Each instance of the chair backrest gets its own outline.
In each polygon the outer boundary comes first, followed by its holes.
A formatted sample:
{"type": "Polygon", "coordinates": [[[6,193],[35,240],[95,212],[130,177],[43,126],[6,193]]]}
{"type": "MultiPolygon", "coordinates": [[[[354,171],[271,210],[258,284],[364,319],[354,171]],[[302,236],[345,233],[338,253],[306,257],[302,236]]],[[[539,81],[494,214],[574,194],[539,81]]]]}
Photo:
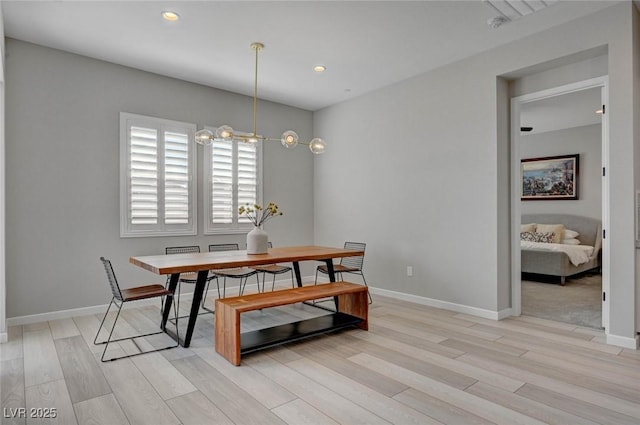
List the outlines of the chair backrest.
{"type": "Polygon", "coordinates": [[[209,245],[209,250],[210,252],[219,251],[226,251],[239,250],[239,245],[236,243],[230,243],[226,244],[213,244],[209,245]]]}
{"type": "Polygon", "coordinates": [[[166,247],[165,250],[165,254],[170,254],[191,253],[199,253],[200,251],[200,247],[198,246],[180,246],[176,247],[166,247]]]}
{"type": "Polygon", "coordinates": [[[105,269],[107,276],[108,281],[110,285],[112,291],[113,297],[120,301],[124,300],[123,299],[112,265],[110,260],[103,258],[105,257],[100,257],[105,269]]]}
{"type": "MultiPolygon", "coordinates": [[[[358,256],[356,257],[345,257],[341,258],[340,263],[341,265],[357,269],[361,271],[363,266],[364,256],[358,256]]],[[[366,247],[366,243],[354,242],[344,242],[344,249],[360,250],[364,251],[366,247]]]]}

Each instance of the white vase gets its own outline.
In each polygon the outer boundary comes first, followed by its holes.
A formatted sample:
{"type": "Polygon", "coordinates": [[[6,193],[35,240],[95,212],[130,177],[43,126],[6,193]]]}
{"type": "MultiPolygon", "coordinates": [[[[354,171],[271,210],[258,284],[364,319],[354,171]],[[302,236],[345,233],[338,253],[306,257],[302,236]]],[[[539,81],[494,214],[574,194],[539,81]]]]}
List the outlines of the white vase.
{"type": "Polygon", "coordinates": [[[264,230],[259,227],[254,227],[247,235],[247,254],[266,254],[268,251],[268,234],[264,230]]]}

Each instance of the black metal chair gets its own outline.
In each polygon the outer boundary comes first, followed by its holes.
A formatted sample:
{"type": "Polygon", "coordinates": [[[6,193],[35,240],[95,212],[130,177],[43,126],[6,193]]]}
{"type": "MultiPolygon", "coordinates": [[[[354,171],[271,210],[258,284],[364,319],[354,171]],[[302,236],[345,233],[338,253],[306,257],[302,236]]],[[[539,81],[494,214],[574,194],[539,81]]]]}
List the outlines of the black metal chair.
{"type": "MultiPolygon", "coordinates": [[[[106,271],[107,277],[112,293],[112,298],[94,339],[94,345],[105,345],[101,358],[102,362],[110,361],[168,349],[177,347],[178,343],[158,349],[146,351],[142,351],[134,339],[164,333],[162,330],[155,332],[116,339],[111,339],[124,303],[158,297],[171,297],[172,301],[174,294],[170,291],[160,284],[154,284],[124,289],[120,288],[113,269],[111,262],[103,257],[100,257],[106,271]],[[124,340],[131,340],[141,352],[138,353],[126,355],[105,360],[105,355],[110,343],[124,340]],[[98,338],[112,305],[117,306],[117,312],[107,339],[98,343],[98,338]]],[[[172,302],[174,310],[176,332],[176,336],[178,331],[178,319],[177,310],[174,302],[172,302]]]]}
{"type": "MultiPolygon", "coordinates": [[[[276,276],[285,273],[290,272],[291,274],[292,287],[296,288],[293,277],[293,271],[291,267],[277,264],[270,264],[266,265],[255,266],[251,268],[255,270],[259,273],[262,273],[262,289],[261,293],[265,291],[265,284],[266,274],[270,274],[273,276],[272,285],[272,292],[274,289],[276,276]]],[[[268,242],[268,247],[271,248],[273,247],[271,242],[268,242]]],[[[260,291],[260,288],[257,289],[260,291]]]]}
{"type": "MultiPolygon", "coordinates": [[[[178,282],[177,291],[176,295],[175,295],[178,313],[179,315],[179,305],[181,289],[181,284],[183,283],[195,285],[197,278],[197,273],[182,273],[178,282]]],[[[196,245],[197,246],[188,246],[166,247],[165,250],[165,254],[169,255],[173,254],[192,253],[200,253],[200,247],[196,245]]],[[[207,277],[205,290],[204,291],[201,306],[207,313],[199,313],[201,314],[214,313],[214,310],[205,307],[206,298],[211,280],[218,279],[215,274],[210,273],[207,277]]],[[[170,279],[168,275],[165,287],[168,287],[170,279]]],[[[179,318],[187,318],[190,316],[186,315],[187,316],[179,316],[179,318]]]]}
{"type": "MultiPolygon", "coordinates": [[[[257,275],[257,271],[247,267],[237,267],[239,268],[222,269],[213,271],[218,278],[223,278],[223,291],[221,295],[218,284],[218,298],[225,298],[226,294],[226,278],[240,279],[239,288],[239,295],[242,295],[246,286],[247,281],[250,276],[256,275],[258,288],[259,291],[259,279],[257,275]]],[[[228,251],[239,250],[239,245],[236,243],[230,243],[228,244],[213,244],[209,245],[209,251],[212,252],[228,251]]]]}
{"type": "MultiPolygon", "coordinates": [[[[334,265],[334,272],[338,280],[343,280],[343,273],[357,274],[361,276],[365,286],[368,286],[362,269],[363,267],[364,256],[358,256],[356,257],[342,257],[339,264],[334,265]]],[[[366,243],[354,242],[344,242],[344,249],[360,250],[364,251],[366,247],[366,243]]],[[[316,268],[315,284],[317,284],[318,272],[328,275],[328,270],[326,265],[321,265],[316,268]]],[[[372,298],[370,292],[368,292],[369,299],[369,303],[372,304],[372,298]]]]}

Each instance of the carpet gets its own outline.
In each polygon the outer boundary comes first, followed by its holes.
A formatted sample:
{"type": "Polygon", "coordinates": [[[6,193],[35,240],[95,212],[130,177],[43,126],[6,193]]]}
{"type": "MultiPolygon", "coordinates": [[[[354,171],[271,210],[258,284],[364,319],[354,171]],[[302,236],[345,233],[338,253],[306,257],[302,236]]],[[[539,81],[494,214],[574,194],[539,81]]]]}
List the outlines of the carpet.
{"type": "Polygon", "coordinates": [[[523,274],[522,283],[522,314],[530,316],[588,327],[602,329],[602,314],[601,310],[602,284],[601,274],[584,274],[574,278],[568,278],[565,286],[558,285],[558,277],[551,278],[543,276],[523,274]]]}

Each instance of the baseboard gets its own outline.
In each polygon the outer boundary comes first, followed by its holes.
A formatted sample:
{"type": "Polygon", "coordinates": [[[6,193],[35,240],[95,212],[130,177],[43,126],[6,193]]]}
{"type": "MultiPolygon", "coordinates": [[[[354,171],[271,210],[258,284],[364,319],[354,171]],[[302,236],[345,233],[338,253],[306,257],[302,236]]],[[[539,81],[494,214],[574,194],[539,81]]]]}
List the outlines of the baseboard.
{"type": "MultiPolygon", "coordinates": [[[[77,316],[96,314],[104,314],[109,304],[100,305],[57,311],[7,318],[6,322],[7,326],[25,325],[47,321],[65,319],[77,316]]],[[[132,307],[144,305],[151,305],[159,302],[157,299],[150,299],[137,301],[131,305],[132,307]]],[[[276,286],[291,287],[291,281],[286,279],[276,280],[276,286]]],[[[180,297],[187,300],[191,299],[193,292],[181,292],[180,297]]],[[[314,282],[314,276],[307,276],[302,278],[303,283],[314,282]]],[[[0,333],[0,343],[7,340],[7,333],[0,333]]],[[[227,290],[237,289],[238,285],[233,286],[227,286],[227,290]]],[[[246,287],[251,288],[257,284],[248,283],[246,287]]],[[[210,290],[216,290],[211,287],[210,290]]]]}
{"type": "Polygon", "coordinates": [[[640,336],[632,337],[626,337],[610,334],[606,334],[606,342],[607,344],[625,348],[636,350],[638,350],[640,346],[640,336]]]}
{"type": "Polygon", "coordinates": [[[369,287],[371,293],[428,306],[453,311],[460,313],[468,314],[479,317],[494,320],[500,320],[511,315],[511,308],[496,312],[460,304],[453,303],[435,299],[409,294],[383,289],[379,288],[369,287]]]}
{"type": "MultiPolygon", "coordinates": [[[[512,315],[512,308],[496,311],[492,311],[430,298],[383,289],[369,286],[370,293],[401,300],[471,315],[492,320],[501,320],[512,315]]],[[[63,319],[77,316],[93,314],[103,314],[106,310],[107,304],[101,305],[16,317],[7,318],[7,326],[23,325],[46,321],[63,319]]],[[[638,349],[638,339],[607,335],[607,343],[627,348],[638,349]]],[[[278,287],[288,287],[291,281],[287,279],[275,280],[278,287]]],[[[136,301],[136,305],[157,303],[157,300],[136,301]]],[[[301,280],[305,283],[314,282],[314,276],[306,276],[301,280]]],[[[180,296],[184,299],[191,299],[192,292],[183,292],[180,296]]],[[[0,334],[0,342],[7,338],[6,334],[0,334]]],[[[238,285],[226,288],[233,290],[238,285]]],[[[247,284],[249,288],[256,284],[247,284]]]]}
{"type": "Polygon", "coordinates": [[[11,326],[31,324],[46,321],[64,319],[79,316],[103,313],[106,311],[108,304],[101,305],[86,307],[58,311],[43,313],[7,318],[7,326],[11,326]]]}
{"type": "Polygon", "coordinates": [[[508,308],[503,310],[498,311],[497,316],[497,320],[502,320],[508,317],[514,316],[513,315],[513,310],[512,308],[508,308]]]}

